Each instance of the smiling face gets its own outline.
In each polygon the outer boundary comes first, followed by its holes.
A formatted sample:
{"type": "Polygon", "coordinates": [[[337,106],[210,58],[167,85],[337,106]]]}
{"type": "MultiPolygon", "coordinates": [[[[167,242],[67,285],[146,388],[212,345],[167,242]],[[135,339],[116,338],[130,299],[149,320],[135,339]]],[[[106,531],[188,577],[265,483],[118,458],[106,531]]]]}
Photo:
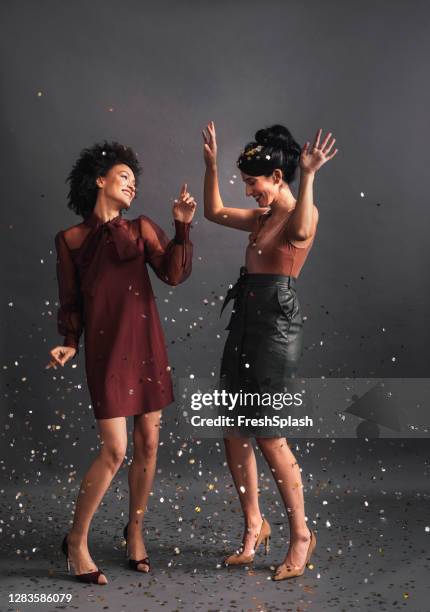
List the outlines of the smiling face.
{"type": "Polygon", "coordinates": [[[117,164],[110,169],[105,176],[98,177],[97,181],[97,186],[103,190],[103,195],[107,198],[119,203],[124,207],[129,208],[136,194],[136,183],[134,174],[130,167],[125,164],[117,164]]]}
{"type": "Polygon", "coordinates": [[[270,206],[275,200],[279,193],[279,189],[282,182],[282,173],[276,169],[273,174],[267,177],[263,175],[259,176],[252,176],[245,173],[241,172],[242,179],[246,187],[246,196],[254,197],[259,207],[264,208],[270,206]]]}

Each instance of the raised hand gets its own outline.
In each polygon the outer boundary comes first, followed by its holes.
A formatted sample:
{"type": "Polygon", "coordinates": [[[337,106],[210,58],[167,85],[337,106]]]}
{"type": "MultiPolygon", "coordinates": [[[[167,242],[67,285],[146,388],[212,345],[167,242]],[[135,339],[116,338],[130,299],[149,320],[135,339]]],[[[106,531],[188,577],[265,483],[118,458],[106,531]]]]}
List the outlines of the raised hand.
{"type": "Polygon", "coordinates": [[[303,172],[314,173],[322,167],[325,163],[333,158],[337,153],[339,149],[335,149],[331,154],[330,152],[336,140],[335,138],[330,139],[333,133],[329,132],[321,144],[320,141],[322,131],[321,127],[317,133],[311,149],[309,142],[306,142],[302,150],[300,158],[300,167],[303,172]]]}
{"type": "Polygon", "coordinates": [[[206,127],[206,131],[202,129],[202,133],[204,142],[204,159],[207,167],[212,168],[216,167],[217,161],[217,148],[215,126],[213,121],[210,121],[206,127]]]}
{"type": "Polygon", "coordinates": [[[174,201],[173,209],[172,210],[174,219],[187,223],[191,222],[195,212],[196,204],[194,197],[191,196],[187,190],[187,184],[185,183],[182,187],[178,199],[174,201]]]}
{"type": "Polygon", "coordinates": [[[76,352],[76,349],[72,347],[62,346],[55,346],[50,352],[51,361],[45,367],[45,369],[53,368],[56,369],[58,365],[64,367],[65,363],[75,356],[76,352]]]}

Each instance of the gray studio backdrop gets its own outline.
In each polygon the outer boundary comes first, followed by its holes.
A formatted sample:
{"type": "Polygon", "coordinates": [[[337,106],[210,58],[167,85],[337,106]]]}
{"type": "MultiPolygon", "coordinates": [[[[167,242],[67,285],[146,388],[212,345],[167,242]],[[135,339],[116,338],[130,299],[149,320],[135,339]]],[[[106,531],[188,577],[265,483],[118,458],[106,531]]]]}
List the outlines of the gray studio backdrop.
{"type": "Polygon", "coordinates": [[[2,75],[2,288],[2,372],[3,380],[2,445],[7,454],[16,451],[13,468],[39,462],[55,463],[57,454],[69,452],[78,465],[84,448],[95,445],[94,423],[85,381],[83,350],[75,368],[45,372],[49,349],[59,342],[56,326],[55,232],[80,221],[65,207],[67,174],[80,149],[102,139],[116,139],[137,149],[144,166],[142,189],[127,217],[146,214],[172,233],[171,204],[184,180],[199,204],[192,233],[195,250],[193,274],[185,284],[171,289],[152,276],[176,382],[182,377],[216,377],[226,331],[227,313],[219,320],[222,298],[243,263],[248,234],[210,224],[202,216],[203,173],[201,127],[213,119],[218,129],[221,188],[225,203],[249,207],[235,163],[238,153],[257,129],[278,121],[287,125],[302,145],[320,126],[335,133],[339,154],[317,174],[314,197],[321,213],[318,236],[297,287],[306,319],[305,346],[301,371],[302,376],[428,377],[429,322],[427,169],[428,109],[429,6],[427,2],[226,2],[50,1],[2,3],[1,67],[2,75]]]}

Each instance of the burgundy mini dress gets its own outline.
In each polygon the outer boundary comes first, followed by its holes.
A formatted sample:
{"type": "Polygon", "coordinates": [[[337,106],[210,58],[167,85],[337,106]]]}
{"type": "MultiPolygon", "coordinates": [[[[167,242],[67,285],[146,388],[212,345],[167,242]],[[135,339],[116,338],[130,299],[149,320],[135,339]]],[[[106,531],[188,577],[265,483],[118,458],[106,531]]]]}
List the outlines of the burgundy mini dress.
{"type": "Polygon", "coordinates": [[[189,239],[190,223],[175,221],[175,237],[170,241],[161,228],[144,215],[132,220],[126,220],[120,215],[104,223],[94,212],[82,223],[57,233],[55,239],[57,254],[56,265],[60,304],[57,313],[58,333],[64,337],[64,346],[74,347],[79,353],[79,338],[84,330],[85,360],[87,383],[96,419],[101,419],[135,415],[162,409],[174,401],[171,376],[164,337],[147,268],[148,263],[159,278],[169,285],[176,285],[187,279],[191,272],[193,246],[189,239]]]}

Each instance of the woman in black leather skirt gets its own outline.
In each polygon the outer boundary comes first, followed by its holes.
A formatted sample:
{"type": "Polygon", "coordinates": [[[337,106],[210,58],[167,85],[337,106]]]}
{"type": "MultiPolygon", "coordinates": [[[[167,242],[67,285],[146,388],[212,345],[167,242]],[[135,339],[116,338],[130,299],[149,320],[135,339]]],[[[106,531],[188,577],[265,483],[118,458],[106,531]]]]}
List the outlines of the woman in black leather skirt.
{"type": "Polygon", "coordinates": [[[315,533],[306,526],[303,492],[300,470],[281,429],[269,426],[275,403],[261,403],[261,397],[282,396],[290,391],[302,350],[302,317],[295,287],[297,278],[312,246],[318,221],[318,211],[313,202],[313,183],[315,175],[321,166],[337,154],[331,132],[320,143],[322,130],[318,130],[312,147],[308,141],[301,150],[286,127],[277,125],[258,131],[239,157],[237,164],[246,187],[246,195],[254,197],[259,207],[251,209],[225,207],[220,196],[217,173],[217,149],[215,127],[212,121],[203,132],[206,171],[204,189],[205,217],[210,221],[250,233],[245,266],[241,268],[240,278],[228,292],[223,308],[230,300],[234,300],[233,312],[227,328],[229,332],[222,358],[220,378],[220,389],[249,399],[236,413],[233,426],[223,430],[227,460],[239,497],[245,520],[245,527],[241,550],[225,559],[225,565],[241,565],[251,563],[260,544],[264,542],[267,553],[271,532],[270,525],[261,515],[258,502],[258,484],[256,458],[250,438],[255,438],[272,472],[286,508],[290,529],[290,545],[286,556],[273,575],[275,581],[302,575],[316,544],[315,533]],[[300,183],[296,200],[289,187],[300,164],[300,183]]]}

